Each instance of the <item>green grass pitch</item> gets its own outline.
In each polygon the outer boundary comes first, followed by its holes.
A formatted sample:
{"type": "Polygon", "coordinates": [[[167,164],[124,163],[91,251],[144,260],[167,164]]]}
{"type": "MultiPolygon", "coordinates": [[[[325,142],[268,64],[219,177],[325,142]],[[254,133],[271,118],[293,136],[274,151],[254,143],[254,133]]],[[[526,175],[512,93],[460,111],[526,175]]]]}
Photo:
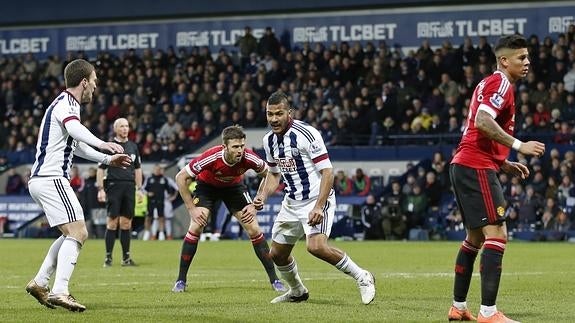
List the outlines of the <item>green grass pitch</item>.
{"type": "MultiPolygon", "coordinates": [[[[267,282],[267,278],[248,241],[201,242],[188,277],[188,289],[186,293],[175,294],[170,292],[177,274],[181,241],[132,241],[132,254],[139,267],[120,267],[120,246],[117,240],[113,268],[103,268],[104,242],[100,240],[89,240],[82,251],[70,285],[71,293],[88,308],[84,313],[73,313],[60,308],[53,310],[41,307],[23,288],[34,275],[52,240],[5,240],[0,240],[0,292],[0,322],[331,322],[444,322],[451,302],[454,259],[460,243],[452,242],[330,242],[348,253],[357,263],[373,272],[377,280],[377,297],[369,306],[362,305],[355,281],[306,253],[303,241],[299,243],[294,250],[302,278],[310,291],[309,302],[294,304],[269,304],[270,300],[277,295],[267,282]]],[[[575,245],[559,243],[532,243],[510,242],[507,247],[497,307],[510,317],[523,322],[574,322],[575,316],[575,245]]],[[[479,277],[475,273],[467,302],[475,314],[479,307],[479,277]]]]}

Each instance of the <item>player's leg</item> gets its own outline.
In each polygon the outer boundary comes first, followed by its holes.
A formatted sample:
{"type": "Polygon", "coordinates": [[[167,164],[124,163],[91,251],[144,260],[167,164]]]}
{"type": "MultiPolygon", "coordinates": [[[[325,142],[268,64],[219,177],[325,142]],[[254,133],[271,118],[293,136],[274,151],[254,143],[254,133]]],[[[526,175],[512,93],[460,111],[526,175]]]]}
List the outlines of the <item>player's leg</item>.
{"type": "Polygon", "coordinates": [[[164,208],[164,204],[163,199],[162,201],[157,203],[156,206],[157,213],[158,219],[158,240],[162,241],[166,239],[165,230],[165,219],[164,208]]]}
{"type": "Polygon", "coordinates": [[[148,200],[147,211],[146,217],[144,223],[144,232],[142,240],[146,241],[151,239],[151,234],[152,222],[154,218],[154,206],[151,200],[148,200]]]}
{"type": "Polygon", "coordinates": [[[479,185],[475,175],[475,171],[471,169],[461,167],[453,164],[450,168],[450,178],[453,185],[457,205],[462,215],[464,224],[468,227],[466,237],[459,248],[456,258],[455,265],[455,272],[453,292],[453,300],[452,305],[448,313],[448,320],[458,320],[473,321],[477,319],[470,312],[466,301],[471,281],[475,261],[483,242],[484,238],[481,228],[475,228],[478,224],[476,222],[477,217],[481,216],[485,212],[477,209],[483,204],[481,195],[462,199],[460,194],[465,190],[479,185]],[[475,227],[470,230],[469,227],[475,227]]]}
{"type": "MultiPolygon", "coordinates": [[[[201,234],[204,229],[204,227],[194,221],[190,214],[190,224],[187,232],[184,238],[180,255],[180,263],[178,277],[172,292],[184,292],[186,287],[187,275],[192,261],[196,253],[201,234]]],[[[202,182],[198,182],[193,199],[195,206],[200,211],[207,215],[209,221],[210,212],[217,199],[214,194],[217,191],[210,186],[202,182]]]]}
{"type": "Polygon", "coordinates": [[[172,202],[168,200],[165,200],[164,205],[164,211],[166,238],[168,240],[173,240],[173,226],[172,228],[173,223],[172,220],[174,215],[172,202]]]}
{"type": "Polygon", "coordinates": [[[136,265],[131,258],[130,251],[131,240],[132,220],[134,216],[135,206],[135,186],[131,183],[126,183],[122,191],[122,195],[119,221],[120,233],[120,241],[122,248],[122,266],[134,266],[136,265]]]}
{"type": "Polygon", "coordinates": [[[334,194],[331,194],[328,199],[324,208],[324,217],[322,223],[312,227],[307,224],[307,216],[315,204],[315,200],[308,201],[307,205],[302,205],[299,214],[301,223],[306,235],[307,251],[316,257],[325,261],[336,267],[340,271],[355,279],[358,285],[363,304],[368,304],[372,302],[375,296],[375,278],[370,272],[357,265],[346,253],[339,249],[329,245],[327,242],[332,226],[335,215],[335,211],[336,203],[334,194]]]}
{"type": "Polygon", "coordinates": [[[282,279],[288,284],[289,288],[288,292],[273,299],[270,303],[291,302],[297,302],[306,301],[309,297],[308,289],[304,285],[299,275],[296,259],[290,255],[295,244],[304,233],[303,229],[299,221],[293,221],[294,219],[297,220],[297,216],[289,212],[282,207],[274,223],[272,230],[272,242],[270,254],[275,264],[282,279]],[[283,221],[292,219],[292,221],[283,221]]]}
{"type": "Polygon", "coordinates": [[[83,311],[85,307],[77,302],[69,300],[68,282],[75,265],[79,250],[78,244],[83,243],[87,237],[87,232],[84,221],[83,211],[75,194],[67,182],[59,178],[55,179],[44,179],[38,178],[30,181],[29,189],[32,197],[44,210],[50,226],[58,226],[63,235],[53,242],[35,278],[27,285],[26,290],[43,305],[52,308],[56,305],[63,306],[70,309],[83,311]],[[65,300],[64,304],[59,303],[60,297],[51,301],[52,294],[48,286],[49,278],[55,272],[54,292],[58,293],[62,291],[67,294],[60,295],[65,300]]]}
{"type": "Polygon", "coordinates": [[[507,320],[503,314],[497,310],[496,302],[502,270],[502,262],[506,246],[507,238],[507,230],[505,222],[504,209],[506,202],[496,172],[492,170],[477,170],[480,181],[484,183],[481,191],[487,212],[482,216],[487,218],[488,224],[483,227],[483,234],[485,237],[481,258],[481,306],[477,321],[485,321],[492,322],[494,318],[507,320]]]}
{"type": "Polygon", "coordinates": [[[106,230],[104,235],[105,245],[105,258],[104,267],[108,267],[112,266],[112,260],[113,250],[117,233],[117,229],[119,220],[119,216],[107,216],[106,230]]]}
{"type": "Polygon", "coordinates": [[[282,292],[286,290],[282,283],[278,278],[276,274],[274,264],[270,256],[270,250],[266,238],[259,225],[257,217],[249,219],[243,216],[242,209],[253,201],[252,200],[244,185],[239,185],[237,186],[228,188],[221,191],[220,196],[231,214],[238,219],[240,224],[246,231],[251,241],[255,253],[262,264],[268,276],[271,285],[274,290],[282,292]]]}
{"type": "MultiPolygon", "coordinates": [[[[71,311],[83,311],[87,308],[76,301],[76,299],[70,295],[69,286],[69,282],[75,268],[80,251],[88,235],[84,219],[60,225],[59,229],[63,232],[66,237],[61,246],[58,254],[57,265],[53,288],[48,299],[51,304],[63,307],[71,311]]],[[[76,210],[82,210],[78,202],[76,210]]]]}
{"type": "Polygon", "coordinates": [[[112,256],[118,229],[120,210],[121,212],[121,190],[119,190],[117,185],[106,186],[107,208],[107,217],[106,230],[104,235],[105,247],[105,260],[103,266],[108,267],[112,266],[112,256]]]}
{"type": "Polygon", "coordinates": [[[262,264],[268,276],[269,282],[276,291],[287,291],[276,274],[274,264],[270,255],[270,250],[264,234],[259,226],[257,219],[255,218],[250,221],[247,221],[242,218],[242,211],[234,212],[234,215],[238,220],[240,224],[246,231],[251,241],[255,253],[262,264]]]}
{"type": "Polygon", "coordinates": [[[48,299],[51,304],[64,307],[72,311],[83,311],[87,308],[75,300],[70,294],[68,284],[75,268],[80,251],[88,235],[84,219],[83,210],[74,192],[68,182],[63,179],[54,179],[53,182],[55,189],[59,194],[60,212],[65,209],[66,220],[56,224],[62,233],[66,236],[58,252],[57,265],[55,273],[54,285],[48,299]]]}

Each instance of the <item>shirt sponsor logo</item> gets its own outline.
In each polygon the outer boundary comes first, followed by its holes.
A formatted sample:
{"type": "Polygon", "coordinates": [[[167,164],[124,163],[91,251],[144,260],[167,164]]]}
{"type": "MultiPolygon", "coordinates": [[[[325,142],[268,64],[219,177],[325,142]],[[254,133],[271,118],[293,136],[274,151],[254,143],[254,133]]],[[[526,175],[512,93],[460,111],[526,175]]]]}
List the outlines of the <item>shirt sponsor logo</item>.
{"type": "Polygon", "coordinates": [[[294,159],[290,158],[276,158],[276,162],[278,166],[282,172],[295,172],[297,169],[294,159]]]}

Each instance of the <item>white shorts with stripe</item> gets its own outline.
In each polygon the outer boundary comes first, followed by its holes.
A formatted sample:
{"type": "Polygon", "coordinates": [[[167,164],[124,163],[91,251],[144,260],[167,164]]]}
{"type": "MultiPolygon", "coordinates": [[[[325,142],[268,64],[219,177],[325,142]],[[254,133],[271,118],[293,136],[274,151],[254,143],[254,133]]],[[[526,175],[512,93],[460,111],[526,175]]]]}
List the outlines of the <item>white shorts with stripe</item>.
{"type": "Polygon", "coordinates": [[[281,209],[274,222],[272,230],[272,240],[281,244],[295,244],[304,234],[307,236],[319,233],[322,233],[329,237],[334,219],[335,214],[336,200],[333,189],[330,195],[323,210],[324,217],[322,223],[312,227],[307,224],[309,213],[315,205],[317,199],[311,199],[300,201],[291,199],[286,196],[283,201],[281,209]]]}
{"type": "Polygon", "coordinates": [[[63,177],[52,176],[48,177],[32,177],[29,182],[29,188],[30,194],[35,201],[41,206],[45,213],[51,227],[81,220],[84,220],[83,210],[75,193],[70,185],[69,180],[63,177]]]}

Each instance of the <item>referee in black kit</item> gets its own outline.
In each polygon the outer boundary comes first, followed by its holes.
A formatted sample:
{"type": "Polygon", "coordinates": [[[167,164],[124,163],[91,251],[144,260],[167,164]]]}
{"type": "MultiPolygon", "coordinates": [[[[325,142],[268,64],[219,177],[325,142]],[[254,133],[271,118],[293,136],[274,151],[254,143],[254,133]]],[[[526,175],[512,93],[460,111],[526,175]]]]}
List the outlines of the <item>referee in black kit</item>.
{"type": "Polygon", "coordinates": [[[104,171],[109,167],[100,163],[97,171],[98,199],[101,202],[107,202],[107,209],[108,213],[105,237],[106,256],[105,258],[104,267],[108,267],[112,266],[112,254],[119,222],[120,232],[119,236],[123,252],[122,266],[134,266],[136,265],[130,256],[130,245],[132,224],[135,208],[135,199],[136,189],[140,190],[142,186],[142,173],[140,156],[137,145],[128,139],[129,129],[129,122],[124,118],[119,118],[114,122],[113,127],[115,136],[113,141],[119,144],[124,148],[124,152],[131,157],[132,163],[130,167],[124,168],[110,167],[107,172],[106,180],[104,182],[104,171]]]}

